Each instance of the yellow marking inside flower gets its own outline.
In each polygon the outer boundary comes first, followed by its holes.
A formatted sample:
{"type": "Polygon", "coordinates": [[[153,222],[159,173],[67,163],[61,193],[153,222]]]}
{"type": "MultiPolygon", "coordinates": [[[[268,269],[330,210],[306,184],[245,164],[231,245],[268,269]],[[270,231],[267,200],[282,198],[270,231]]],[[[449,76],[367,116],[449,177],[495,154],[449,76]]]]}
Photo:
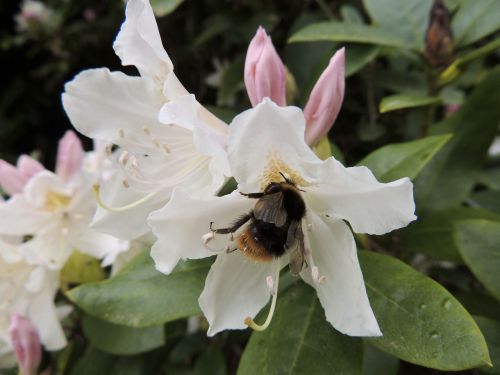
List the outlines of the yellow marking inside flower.
{"type": "Polygon", "coordinates": [[[260,178],[261,184],[261,190],[264,191],[266,187],[270,184],[274,182],[276,183],[283,182],[283,178],[282,173],[288,179],[292,181],[299,186],[304,186],[308,185],[307,181],[303,179],[301,175],[297,171],[292,168],[285,162],[275,153],[270,153],[268,157],[269,161],[260,178]]]}
{"type": "Polygon", "coordinates": [[[59,208],[63,208],[68,206],[71,200],[71,197],[67,195],[56,192],[50,192],[46,195],[45,208],[52,211],[57,209],[59,208]]]}

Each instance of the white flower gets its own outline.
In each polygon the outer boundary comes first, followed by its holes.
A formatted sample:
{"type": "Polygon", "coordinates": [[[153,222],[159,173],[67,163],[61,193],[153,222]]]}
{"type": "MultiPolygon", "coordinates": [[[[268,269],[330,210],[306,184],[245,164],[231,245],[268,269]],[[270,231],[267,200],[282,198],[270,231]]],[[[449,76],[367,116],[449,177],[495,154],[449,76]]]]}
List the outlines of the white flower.
{"type": "Polygon", "coordinates": [[[150,212],[163,206],[168,200],[174,187],[183,186],[200,195],[212,195],[220,189],[229,173],[225,149],[227,126],[198,103],[181,84],[173,72],[173,65],[163,46],[150,4],[147,0],[130,0],[127,4],[125,21],[114,43],[114,49],[124,65],[134,65],[141,72],[139,77],[128,76],[120,72],[112,72],[104,68],[84,71],[67,84],[63,96],[63,105],[74,126],[85,135],[120,147],[119,165],[122,169],[101,187],[101,206],[109,209],[99,209],[93,225],[104,231],[126,239],[132,239],[149,232],[146,219],[150,212]]]}
{"type": "Polygon", "coordinates": [[[58,350],[66,345],[66,340],[60,324],[60,309],[54,305],[54,298],[59,284],[57,272],[48,271],[42,266],[29,264],[23,259],[22,254],[17,246],[0,239],[0,360],[0,368],[11,367],[15,362],[13,350],[8,333],[8,329],[12,314],[20,314],[27,317],[36,327],[42,343],[47,350],[58,350]]]}
{"type": "Polygon", "coordinates": [[[226,228],[253,209],[257,201],[239,194],[263,192],[269,184],[285,182],[283,175],[295,183],[306,206],[305,216],[301,222],[304,239],[306,265],[300,273],[301,277],[316,290],[329,322],[340,332],[354,336],[377,336],[381,334],[368,300],[359,264],[353,235],[345,219],[356,233],[382,234],[405,226],[415,218],[412,184],[407,177],[387,184],[379,183],[366,167],[346,168],[332,157],[322,162],[304,142],[305,121],[302,111],[295,107],[280,107],[266,99],[262,103],[236,117],[229,128],[228,153],[231,170],[238,183],[238,191],[222,197],[196,198],[183,189],[176,189],[168,205],[150,215],[149,222],[158,239],[151,252],[159,271],[169,273],[180,258],[201,258],[214,254],[203,245],[204,241],[213,249],[221,250],[208,275],[199,303],[210,325],[208,334],[212,335],[222,330],[245,328],[245,318],[255,316],[269,300],[270,294],[274,294],[273,302],[274,306],[279,277],[273,276],[290,261],[292,252],[288,251],[281,257],[269,262],[256,262],[239,242],[247,224],[231,236],[210,232],[212,221],[214,228],[226,228]]]}
{"type": "Polygon", "coordinates": [[[100,176],[100,169],[88,170],[84,162],[87,158],[79,140],[75,133],[68,131],[60,141],[57,154],[56,173],[45,170],[40,164],[29,174],[20,179],[17,184],[11,183],[16,177],[15,172],[22,173],[22,165],[18,162],[18,170],[4,162],[0,175],[0,185],[9,182],[11,197],[5,202],[0,202],[0,235],[24,237],[28,240],[19,245],[28,263],[43,265],[53,270],[60,270],[74,250],[100,258],[112,252],[125,250],[129,246],[127,242],[89,228],[90,223],[96,211],[96,204],[93,194],[92,186],[100,176]]]}

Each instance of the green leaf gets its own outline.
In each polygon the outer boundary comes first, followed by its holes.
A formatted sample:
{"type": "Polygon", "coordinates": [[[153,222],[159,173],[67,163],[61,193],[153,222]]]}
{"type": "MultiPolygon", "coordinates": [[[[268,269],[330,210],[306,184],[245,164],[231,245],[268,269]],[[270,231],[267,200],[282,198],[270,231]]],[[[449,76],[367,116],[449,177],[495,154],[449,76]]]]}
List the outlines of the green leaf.
{"type": "Polygon", "coordinates": [[[500,374],[500,321],[480,316],[474,316],[474,318],[484,335],[489,349],[492,361],[493,367],[491,368],[484,368],[480,371],[490,374],[500,374]]]}
{"type": "Polygon", "coordinates": [[[113,278],[97,283],[86,284],[71,290],[66,294],[70,299],[88,314],[109,322],[134,327],[144,327],[158,325],[181,318],[199,314],[200,311],[197,300],[202,290],[206,276],[211,263],[210,259],[180,262],[174,271],[169,275],[165,275],[156,270],[148,251],[144,252],[132,261],[130,265],[113,278]]]}
{"type": "Polygon", "coordinates": [[[365,344],[363,350],[363,375],[397,375],[400,362],[398,358],[386,353],[371,345],[365,344]]]}
{"type": "Polygon", "coordinates": [[[433,213],[425,216],[419,217],[419,219],[400,231],[401,239],[401,246],[405,251],[424,254],[435,259],[462,262],[462,259],[455,243],[454,237],[455,229],[454,224],[467,219],[485,219],[500,222],[500,216],[484,210],[466,207],[455,207],[433,213]]]}
{"type": "Polygon", "coordinates": [[[449,292],[436,282],[393,257],[362,251],[359,256],[371,305],[384,336],[377,338],[365,339],[380,349],[405,361],[440,370],[462,370],[487,365],[490,361],[485,340],[473,319],[463,307],[449,292]]]}
{"type": "Polygon", "coordinates": [[[414,179],[422,169],[432,158],[450,139],[451,135],[441,135],[428,137],[413,141],[383,146],[370,154],[358,163],[358,165],[363,165],[368,167],[380,181],[387,182],[395,180],[406,176],[414,179]]]}
{"type": "Polygon", "coordinates": [[[86,254],[75,251],[73,253],[65,264],[61,271],[60,276],[61,283],[66,284],[76,284],[92,282],[103,280],[106,276],[104,271],[100,264],[99,260],[86,254]]]}
{"type": "Polygon", "coordinates": [[[94,347],[107,353],[119,355],[126,355],[137,354],[149,351],[162,346],[165,344],[165,329],[163,325],[143,328],[136,328],[113,324],[93,317],[89,315],[84,315],[82,321],[82,326],[85,336],[94,347]]]}
{"type": "Polygon", "coordinates": [[[460,253],[465,262],[474,274],[494,297],[500,300],[500,262],[500,223],[484,220],[467,220],[456,224],[457,229],[455,237],[456,243],[460,253]]]}
{"type": "Polygon", "coordinates": [[[497,132],[500,119],[500,89],[500,66],[491,71],[476,88],[458,112],[434,127],[433,133],[438,134],[454,132],[454,137],[431,161],[421,173],[416,182],[416,190],[417,206],[420,211],[436,211],[448,207],[458,205],[468,196],[477,178],[487,154],[487,149],[497,132]]]}
{"type": "Polygon", "coordinates": [[[398,94],[384,97],[380,103],[379,108],[380,113],[384,113],[396,110],[432,105],[441,103],[441,99],[437,97],[432,97],[415,95],[407,94],[398,94]]]}
{"type": "Polygon", "coordinates": [[[470,204],[476,207],[482,208],[496,213],[500,214],[500,191],[490,190],[483,190],[485,191],[476,192],[472,194],[468,202],[470,204]]]}
{"type": "Polygon", "coordinates": [[[454,37],[455,43],[458,47],[462,47],[472,43],[500,29],[500,2],[497,0],[490,0],[472,1],[462,1],[460,6],[452,21],[452,28],[454,32],[454,37]]]}
{"type": "Polygon", "coordinates": [[[429,15],[432,4],[432,0],[405,1],[397,0],[363,0],[364,5],[375,25],[383,27],[394,34],[406,41],[408,47],[422,51],[424,50],[425,31],[429,22],[429,15]]]}
{"type": "Polygon", "coordinates": [[[362,356],[362,349],[361,340],[343,335],[333,329],[331,325],[326,321],[323,309],[320,304],[313,289],[303,283],[297,283],[280,296],[272,323],[268,329],[263,332],[253,332],[241,359],[238,370],[237,375],[256,374],[264,375],[271,374],[313,374],[317,375],[326,374],[361,374],[362,356]]]}
{"type": "Polygon", "coordinates": [[[470,292],[454,293],[455,296],[472,315],[478,315],[491,318],[496,320],[500,315],[500,302],[490,296],[486,294],[482,291],[474,290],[468,291],[470,292]]]}
{"type": "Polygon", "coordinates": [[[348,42],[372,44],[393,47],[404,48],[408,48],[406,41],[395,34],[381,28],[360,24],[332,21],[327,22],[322,22],[313,24],[301,29],[290,37],[289,43],[312,41],[329,41],[348,42]]]}
{"type": "Polygon", "coordinates": [[[108,374],[131,375],[156,374],[159,367],[165,356],[164,350],[161,349],[140,355],[121,357],[116,356],[102,352],[97,349],[90,347],[86,354],[80,359],[69,373],[69,375],[110,375],[108,374]]]}
{"type": "Polygon", "coordinates": [[[207,348],[200,356],[197,360],[195,366],[194,371],[194,375],[226,375],[227,373],[226,365],[223,351],[218,347],[213,346],[207,348]]]}
{"type": "Polygon", "coordinates": [[[154,13],[157,17],[162,17],[167,15],[173,12],[178,6],[184,2],[184,0],[151,0],[150,2],[153,9],[154,13]]]}
{"type": "Polygon", "coordinates": [[[348,77],[356,73],[376,57],[380,50],[380,47],[372,45],[355,44],[351,44],[347,46],[345,51],[346,55],[346,69],[345,73],[346,77],[348,77]]]}
{"type": "Polygon", "coordinates": [[[479,182],[483,184],[490,189],[496,190],[500,190],[500,168],[496,167],[498,168],[492,168],[481,171],[481,174],[479,178],[479,182]]]}

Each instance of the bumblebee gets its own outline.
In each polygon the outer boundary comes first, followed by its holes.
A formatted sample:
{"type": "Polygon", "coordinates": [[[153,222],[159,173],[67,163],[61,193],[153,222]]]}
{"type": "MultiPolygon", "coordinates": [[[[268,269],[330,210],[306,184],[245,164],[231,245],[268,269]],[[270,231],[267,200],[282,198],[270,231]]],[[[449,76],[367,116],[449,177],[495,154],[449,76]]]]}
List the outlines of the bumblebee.
{"type": "Polygon", "coordinates": [[[280,257],[289,251],[290,255],[290,271],[294,274],[298,274],[303,268],[305,261],[305,254],[304,235],[302,229],[302,221],[306,213],[305,203],[295,183],[280,173],[285,180],[281,182],[272,182],[262,192],[254,193],[240,193],[246,197],[257,200],[253,210],[236,220],[233,225],[227,228],[213,229],[210,222],[210,231],[217,234],[230,234],[234,241],[235,248],[229,248],[228,253],[239,249],[245,255],[256,260],[267,261],[280,257]],[[234,239],[234,233],[248,223],[246,227],[234,239]]]}

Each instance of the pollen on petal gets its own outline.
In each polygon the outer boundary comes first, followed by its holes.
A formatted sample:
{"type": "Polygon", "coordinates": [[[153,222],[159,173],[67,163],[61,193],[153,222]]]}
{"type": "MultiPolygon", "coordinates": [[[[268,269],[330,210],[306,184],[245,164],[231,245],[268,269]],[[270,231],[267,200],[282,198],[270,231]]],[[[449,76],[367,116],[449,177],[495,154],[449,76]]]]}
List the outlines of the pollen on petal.
{"type": "Polygon", "coordinates": [[[292,181],[296,184],[300,186],[304,186],[308,185],[307,181],[303,179],[301,175],[297,171],[292,168],[285,162],[275,153],[269,153],[268,158],[269,161],[260,178],[261,185],[261,189],[264,190],[269,184],[283,182],[283,175],[288,179],[292,181]]]}

